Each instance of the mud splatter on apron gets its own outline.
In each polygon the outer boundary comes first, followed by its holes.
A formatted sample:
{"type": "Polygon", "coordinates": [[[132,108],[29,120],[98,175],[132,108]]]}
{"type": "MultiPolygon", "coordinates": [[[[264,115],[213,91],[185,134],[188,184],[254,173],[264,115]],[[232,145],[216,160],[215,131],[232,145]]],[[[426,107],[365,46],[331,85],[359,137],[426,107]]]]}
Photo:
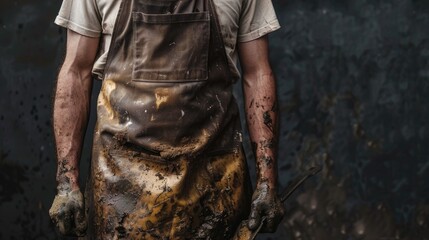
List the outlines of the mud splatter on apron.
{"type": "Polygon", "coordinates": [[[214,5],[212,0],[123,0],[115,26],[101,91],[98,100],[98,118],[95,132],[90,182],[87,193],[90,224],[87,239],[230,239],[241,220],[247,217],[250,204],[250,183],[245,158],[241,150],[241,132],[237,106],[232,93],[232,81],[214,5]]]}

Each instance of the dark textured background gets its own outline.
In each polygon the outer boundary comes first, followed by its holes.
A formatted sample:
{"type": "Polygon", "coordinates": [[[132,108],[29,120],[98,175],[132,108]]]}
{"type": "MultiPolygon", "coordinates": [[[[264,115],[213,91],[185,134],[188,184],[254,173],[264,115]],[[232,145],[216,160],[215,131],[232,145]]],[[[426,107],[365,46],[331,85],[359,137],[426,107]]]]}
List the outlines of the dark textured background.
{"type": "MultiPolygon", "coordinates": [[[[264,235],[259,239],[321,239],[366,239],[407,239],[418,240],[429,239],[429,107],[429,1],[423,0],[274,0],[282,29],[271,35],[271,55],[273,68],[278,78],[278,93],[281,111],[280,170],[282,188],[301,171],[315,162],[325,165],[323,172],[309,182],[287,202],[288,214],[276,235],[264,235]]],[[[51,98],[58,68],[64,54],[65,31],[54,25],[53,20],[62,1],[0,0],[0,235],[0,239],[58,239],[47,213],[55,192],[55,163],[51,125],[51,98]]],[[[88,167],[90,143],[87,139],[82,162],[82,181],[88,167]]]]}

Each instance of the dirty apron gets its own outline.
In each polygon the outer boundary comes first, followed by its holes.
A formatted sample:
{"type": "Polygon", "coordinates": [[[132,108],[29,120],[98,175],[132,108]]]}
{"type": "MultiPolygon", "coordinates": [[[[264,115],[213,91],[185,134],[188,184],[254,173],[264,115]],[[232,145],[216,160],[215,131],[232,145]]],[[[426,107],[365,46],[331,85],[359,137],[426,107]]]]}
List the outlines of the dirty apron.
{"type": "Polygon", "coordinates": [[[245,158],[241,150],[241,132],[237,106],[232,93],[232,80],[213,0],[123,0],[115,25],[97,108],[97,123],[95,131],[90,180],[87,193],[87,205],[89,209],[89,226],[87,239],[230,239],[242,219],[246,218],[249,210],[250,184],[245,158]]]}

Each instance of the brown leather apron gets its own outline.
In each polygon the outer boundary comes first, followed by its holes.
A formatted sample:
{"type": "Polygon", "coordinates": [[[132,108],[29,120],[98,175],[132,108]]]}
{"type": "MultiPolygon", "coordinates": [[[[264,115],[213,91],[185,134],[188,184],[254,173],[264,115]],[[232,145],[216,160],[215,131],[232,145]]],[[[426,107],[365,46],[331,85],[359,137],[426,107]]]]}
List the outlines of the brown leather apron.
{"type": "Polygon", "coordinates": [[[97,123],[95,131],[90,183],[88,189],[89,222],[88,239],[230,239],[242,219],[247,217],[249,207],[250,185],[245,158],[241,150],[241,132],[236,102],[232,94],[232,80],[213,0],[123,0],[116,21],[101,91],[98,98],[97,123]]]}

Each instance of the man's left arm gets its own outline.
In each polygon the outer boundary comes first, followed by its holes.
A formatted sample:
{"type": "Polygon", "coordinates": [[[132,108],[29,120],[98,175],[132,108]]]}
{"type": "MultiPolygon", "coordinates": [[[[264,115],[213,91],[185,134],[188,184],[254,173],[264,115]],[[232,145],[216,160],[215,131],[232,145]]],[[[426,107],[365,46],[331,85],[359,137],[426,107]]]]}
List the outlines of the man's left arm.
{"type": "Polygon", "coordinates": [[[269,63],[268,50],[268,38],[266,35],[262,37],[248,42],[243,42],[239,43],[238,48],[243,75],[243,87],[245,102],[246,118],[253,149],[256,160],[257,179],[255,191],[252,198],[251,212],[249,220],[249,228],[253,230],[257,228],[264,217],[266,218],[262,231],[269,232],[274,232],[283,217],[285,211],[282,203],[277,195],[277,158],[276,154],[277,148],[277,109],[276,86],[275,78],[269,63]]]}

